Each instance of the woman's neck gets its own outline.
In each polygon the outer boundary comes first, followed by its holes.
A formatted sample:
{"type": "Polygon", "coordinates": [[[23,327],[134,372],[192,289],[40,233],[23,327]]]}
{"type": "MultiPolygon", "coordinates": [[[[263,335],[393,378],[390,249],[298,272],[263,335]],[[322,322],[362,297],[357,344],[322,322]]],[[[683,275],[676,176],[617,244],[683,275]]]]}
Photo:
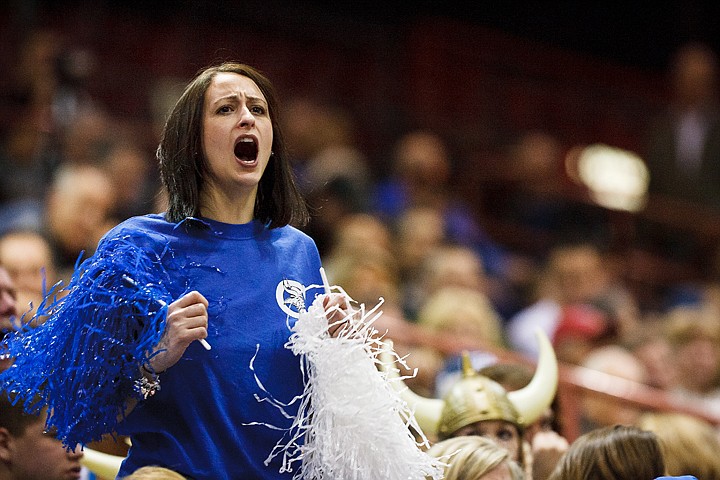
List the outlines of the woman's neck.
{"type": "Polygon", "coordinates": [[[200,211],[202,216],[214,220],[225,223],[236,224],[241,224],[248,223],[253,220],[255,207],[255,202],[257,191],[253,190],[247,194],[242,195],[231,198],[216,191],[201,196],[200,211]]]}

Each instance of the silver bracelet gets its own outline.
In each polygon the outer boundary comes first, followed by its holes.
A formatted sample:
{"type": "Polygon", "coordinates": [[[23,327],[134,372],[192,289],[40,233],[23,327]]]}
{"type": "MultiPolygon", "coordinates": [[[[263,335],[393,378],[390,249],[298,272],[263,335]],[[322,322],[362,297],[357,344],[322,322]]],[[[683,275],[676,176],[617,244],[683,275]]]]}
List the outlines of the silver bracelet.
{"type": "Polygon", "coordinates": [[[152,396],[156,393],[161,389],[158,375],[153,375],[153,380],[149,380],[148,378],[143,375],[138,379],[134,383],[134,390],[138,395],[140,399],[145,400],[152,396]]]}

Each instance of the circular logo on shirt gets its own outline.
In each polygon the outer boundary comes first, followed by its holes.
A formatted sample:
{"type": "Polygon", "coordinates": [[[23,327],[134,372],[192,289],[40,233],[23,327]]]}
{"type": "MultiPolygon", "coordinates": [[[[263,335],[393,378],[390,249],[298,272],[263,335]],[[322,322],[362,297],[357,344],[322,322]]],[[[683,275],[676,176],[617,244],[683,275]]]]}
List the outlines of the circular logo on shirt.
{"type": "Polygon", "coordinates": [[[305,307],[305,287],[299,282],[292,280],[283,280],[276,286],[276,299],[279,306],[286,314],[294,318],[298,318],[300,313],[305,307]]]}

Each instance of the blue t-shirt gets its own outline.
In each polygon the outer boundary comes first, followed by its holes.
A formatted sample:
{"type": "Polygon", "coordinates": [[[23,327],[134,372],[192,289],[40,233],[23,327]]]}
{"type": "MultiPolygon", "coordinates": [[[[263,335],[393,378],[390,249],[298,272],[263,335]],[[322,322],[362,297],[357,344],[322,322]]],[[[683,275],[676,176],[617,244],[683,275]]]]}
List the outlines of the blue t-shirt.
{"type": "MultiPolygon", "coordinates": [[[[265,466],[264,461],[285,432],[270,427],[288,428],[292,422],[271,402],[258,400],[255,396],[270,397],[287,404],[304,390],[298,357],[284,347],[300,308],[309,305],[320,290],[303,290],[311,285],[321,285],[319,253],[312,239],[292,226],[270,229],[258,222],[235,225],[204,219],[187,219],[177,224],[167,222],[161,214],[130,218],[105,235],[103,242],[129,235],[145,249],[160,257],[172,284],[166,286],[173,300],[194,289],[207,297],[209,323],[207,340],[213,348],[207,352],[199,342],[193,342],[178,363],[160,375],[161,391],[137,406],[120,425],[118,433],[131,436],[132,446],[119,474],[120,478],[145,465],[165,466],[191,479],[267,479],[292,478],[292,473],[280,474],[280,458],[265,466]],[[266,393],[259,387],[254,374],[264,386],[266,393]],[[257,422],[268,425],[248,425],[257,422]]],[[[292,407],[285,410],[294,415],[298,410],[292,407]]]]}

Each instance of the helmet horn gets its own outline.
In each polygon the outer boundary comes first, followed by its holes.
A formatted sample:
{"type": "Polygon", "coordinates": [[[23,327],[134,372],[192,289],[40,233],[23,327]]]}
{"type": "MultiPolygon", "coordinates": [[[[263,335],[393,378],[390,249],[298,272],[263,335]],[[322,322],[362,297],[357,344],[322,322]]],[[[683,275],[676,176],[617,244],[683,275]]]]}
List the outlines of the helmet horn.
{"type": "Polygon", "coordinates": [[[113,455],[87,448],[83,449],[84,455],[80,461],[83,466],[96,475],[106,478],[115,478],[118,474],[121,464],[125,457],[113,455]]]}
{"type": "MultiPolygon", "coordinates": [[[[542,330],[537,329],[535,333],[539,344],[539,357],[535,373],[529,384],[520,390],[507,392],[507,398],[518,413],[518,424],[527,425],[535,421],[551,404],[556,394],[558,383],[558,367],[556,357],[550,341],[542,330]]],[[[438,434],[439,425],[445,404],[445,400],[427,398],[417,395],[403,381],[394,365],[394,357],[389,353],[392,349],[392,341],[386,340],[384,344],[385,348],[380,354],[380,368],[387,373],[392,384],[399,395],[413,412],[418,425],[425,434],[434,436],[438,434]]],[[[475,374],[467,358],[463,360],[463,371],[475,374]]]]}
{"type": "Polygon", "coordinates": [[[522,424],[527,425],[533,422],[551,405],[556,393],[558,385],[558,369],[557,360],[551,344],[545,333],[539,327],[535,332],[539,345],[539,357],[535,373],[529,384],[521,389],[513,391],[507,393],[508,398],[516,409],[521,419],[522,424]]]}
{"type": "Polygon", "coordinates": [[[415,393],[407,386],[399,375],[399,371],[394,365],[396,357],[391,353],[393,346],[392,340],[385,340],[383,349],[380,354],[380,360],[379,365],[381,369],[386,372],[391,383],[400,397],[407,405],[409,410],[414,413],[415,419],[423,434],[432,436],[436,435],[441,414],[444,404],[442,400],[423,397],[415,393]]]}

